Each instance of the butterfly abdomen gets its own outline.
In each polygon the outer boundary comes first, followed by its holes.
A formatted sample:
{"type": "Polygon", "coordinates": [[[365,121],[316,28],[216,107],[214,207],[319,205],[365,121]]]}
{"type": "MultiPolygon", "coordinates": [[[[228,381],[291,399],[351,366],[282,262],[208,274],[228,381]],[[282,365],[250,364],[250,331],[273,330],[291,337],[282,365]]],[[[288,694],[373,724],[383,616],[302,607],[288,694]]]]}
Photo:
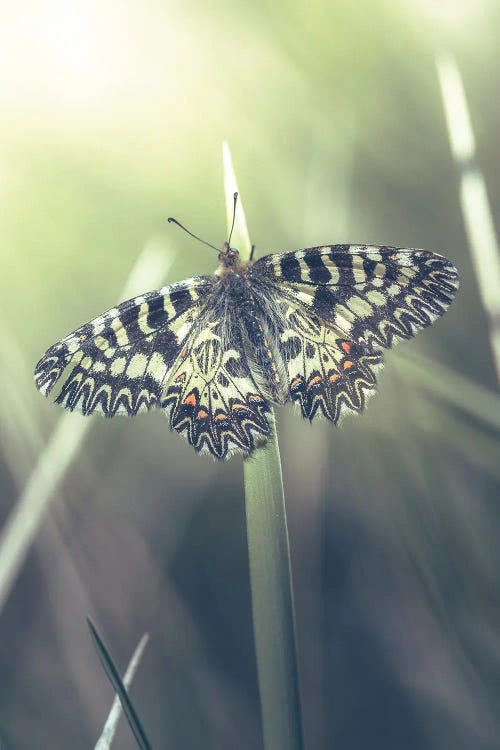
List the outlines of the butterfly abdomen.
{"type": "Polygon", "coordinates": [[[261,291],[246,277],[235,273],[226,279],[227,289],[236,310],[236,321],[241,330],[244,350],[252,377],[260,392],[270,403],[281,404],[287,400],[289,391],[286,367],[277,344],[278,338],[273,314],[274,306],[273,300],[262,296],[261,291]]]}
{"type": "Polygon", "coordinates": [[[245,351],[252,375],[261,393],[270,401],[277,404],[284,403],[288,396],[288,382],[284,363],[281,355],[275,343],[275,339],[268,329],[264,319],[254,314],[248,314],[243,315],[242,324],[244,331],[245,351]]]}

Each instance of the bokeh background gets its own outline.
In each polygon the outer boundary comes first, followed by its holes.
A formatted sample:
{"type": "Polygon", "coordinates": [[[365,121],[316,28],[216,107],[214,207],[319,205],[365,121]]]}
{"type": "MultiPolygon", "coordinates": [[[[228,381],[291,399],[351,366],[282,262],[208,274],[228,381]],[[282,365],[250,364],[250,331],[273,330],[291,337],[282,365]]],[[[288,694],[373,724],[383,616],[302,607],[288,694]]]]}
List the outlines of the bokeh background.
{"type": "MultiPolygon", "coordinates": [[[[437,52],[455,54],[468,96],[477,147],[498,229],[500,196],[498,2],[491,0],[374,0],[370,3],[241,1],[39,2],[2,3],[0,14],[0,214],[1,262],[0,521],[5,525],[32,476],[42,495],[48,479],[33,474],[64,414],[35,392],[32,368],[49,344],[115,303],[141,253],[146,275],[165,273],[155,285],[214,270],[214,254],[164,222],[171,213],[217,246],[226,238],[221,142],[229,141],[251,235],[259,253],[331,243],[353,242],[423,247],[445,253],[460,268],[461,289],[454,305],[436,325],[388,355],[379,390],[364,416],[347,418],[341,428],[302,422],[290,406],[278,413],[294,578],[305,734],[308,749],[494,750],[500,734],[499,400],[487,329],[458,199],[458,172],[452,162],[435,62],[437,52]]],[[[64,472],[53,447],[47,476],[63,475],[0,612],[0,747],[4,750],[94,748],[113,695],[91,645],[84,616],[91,613],[122,669],[145,630],[151,637],[131,693],[154,748],[252,750],[262,746],[252,633],[241,459],[222,465],[200,456],[170,431],[160,413],[109,421],[93,417],[64,472]]],[[[136,747],[125,725],[114,743],[122,750],[136,747]]],[[[67,432],[81,429],[76,416],[67,432]]]]}

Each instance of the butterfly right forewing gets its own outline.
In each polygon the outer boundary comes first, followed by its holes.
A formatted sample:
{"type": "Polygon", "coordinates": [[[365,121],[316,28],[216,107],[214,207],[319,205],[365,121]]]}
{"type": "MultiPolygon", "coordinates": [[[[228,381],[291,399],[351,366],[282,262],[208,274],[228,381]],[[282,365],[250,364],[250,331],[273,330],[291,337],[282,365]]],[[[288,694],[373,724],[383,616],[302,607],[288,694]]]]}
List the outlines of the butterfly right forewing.
{"type": "Polygon", "coordinates": [[[337,245],[314,248],[264,257],[255,263],[251,273],[258,280],[277,290],[286,322],[281,338],[283,353],[288,365],[290,398],[300,403],[303,415],[311,420],[318,413],[337,423],[344,410],[361,411],[376,385],[376,372],[382,365],[383,350],[390,347],[399,340],[411,337],[420,329],[430,325],[450,304],[458,285],[458,275],[452,264],[440,255],[420,250],[389,247],[337,245]]]}
{"type": "Polygon", "coordinates": [[[265,278],[279,289],[280,294],[290,299],[359,343],[363,341],[378,348],[389,348],[399,340],[412,337],[420,329],[428,326],[448,308],[458,287],[458,274],[452,264],[443,256],[423,250],[387,246],[333,245],[268,256],[258,260],[251,272],[258,278],[265,278]]]}

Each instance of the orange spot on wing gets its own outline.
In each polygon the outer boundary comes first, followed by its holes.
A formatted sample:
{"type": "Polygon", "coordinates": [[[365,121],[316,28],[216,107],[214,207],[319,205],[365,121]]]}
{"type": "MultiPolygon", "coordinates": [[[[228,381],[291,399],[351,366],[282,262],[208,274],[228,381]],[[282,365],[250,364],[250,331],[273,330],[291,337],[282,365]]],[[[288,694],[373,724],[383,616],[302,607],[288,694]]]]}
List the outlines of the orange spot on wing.
{"type": "Polygon", "coordinates": [[[337,373],[335,373],[329,376],[329,381],[333,383],[340,379],[340,375],[337,373]]]}
{"type": "Polygon", "coordinates": [[[354,362],[350,360],[346,360],[343,365],[344,370],[350,369],[350,368],[354,366],[354,362]]]}
{"type": "Polygon", "coordinates": [[[196,417],[198,419],[203,419],[207,417],[208,417],[208,411],[204,410],[206,409],[201,409],[197,412],[196,417]]]}
{"type": "Polygon", "coordinates": [[[343,350],[348,354],[349,354],[352,348],[353,344],[353,342],[350,342],[346,341],[341,344],[343,350]]]}
{"type": "Polygon", "coordinates": [[[243,410],[251,412],[250,408],[244,404],[238,403],[234,403],[231,408],[233,412],[234,411],[243,410]]]}
{"type": "Polygon", "coordinates": [[[292,389],[297,385],[302,383],[302,378],[298,377],[293,380],[290,385],[290,389],[292,389]]]}
{"type": "Polygon", "coordinates": [[[224,421],[229,419],[229,417],[227,414],[223,413],[218,413],[215,417],[215,421],[224,421]]]}
{"type": "Polygon", "coordinates": [[[196,397],[194,393],[191,393],[184,399],[183,404],[188,405],[195,406],[197,405],[197,401],[196,397]]]}
{"type": "Polygon", "coordinates": [[[252,394],[248,396],[248,401],[250,402],[263,403],[264,401],[264,399],[260,396],[256,394],[252,394]]]}
{"type": "Polygon", "coordinates": [[[315,385],[320,382],[322,382],[322,377],[318,375],[317,375],[310,380],[307,387],[309,388],[315,385]]]}

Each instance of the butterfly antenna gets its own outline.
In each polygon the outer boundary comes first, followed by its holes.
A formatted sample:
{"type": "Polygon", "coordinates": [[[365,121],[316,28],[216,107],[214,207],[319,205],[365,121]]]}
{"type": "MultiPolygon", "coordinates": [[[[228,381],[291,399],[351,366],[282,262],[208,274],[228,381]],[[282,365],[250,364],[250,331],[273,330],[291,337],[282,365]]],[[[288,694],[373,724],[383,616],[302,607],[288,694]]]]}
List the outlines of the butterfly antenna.
{"type": "Polygon", "coordinates": [[[235,223],[236,208],[238,196],[238,192],[235,192],[233,198],[234,198],[233,211],[233,215],[231,228],[228,241],[228,245],[230,245],[232,235],[235,223]]]}
{"type": "Polygon", "coordinates": [[[168,222],[173,223],[177,225],[189,235],[203,244],[215,250],[219,253],[221,249],[216,247],[210,243],[202,239],[190,231],[183,225],[179,221],[172,217],[168,217],[168,222]]]}

